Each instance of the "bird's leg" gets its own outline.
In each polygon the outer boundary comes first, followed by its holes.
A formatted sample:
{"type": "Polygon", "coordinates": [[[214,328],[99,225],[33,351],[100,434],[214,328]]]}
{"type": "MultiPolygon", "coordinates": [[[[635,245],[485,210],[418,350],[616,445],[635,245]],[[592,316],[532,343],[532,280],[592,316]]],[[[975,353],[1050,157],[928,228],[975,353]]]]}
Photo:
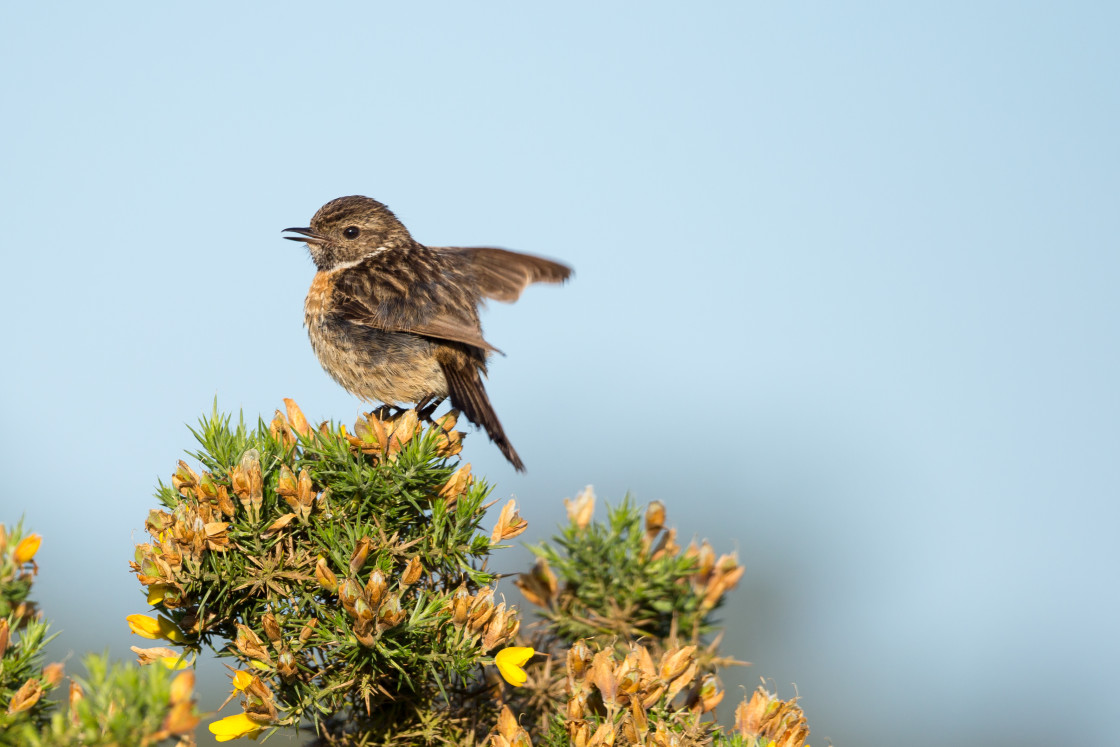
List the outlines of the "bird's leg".
{"type": "Polygon", "coordinates": [[[421,421],[428,422],[432,422],[432,416],[445,399],[442,396],[428,395],[416,403],[416,409],[421,421]]]}

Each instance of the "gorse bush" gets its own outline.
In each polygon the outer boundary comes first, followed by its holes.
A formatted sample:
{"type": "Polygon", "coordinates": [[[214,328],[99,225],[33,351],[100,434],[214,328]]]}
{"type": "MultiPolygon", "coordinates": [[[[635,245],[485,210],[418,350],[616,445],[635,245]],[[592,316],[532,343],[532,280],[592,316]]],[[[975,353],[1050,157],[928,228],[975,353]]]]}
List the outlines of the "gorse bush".
{"type": "Polygon", "coordinates": [[[204,646],[230,661],[232,714],[208,717],[208,729],[221,741],[258,737],[283,728],[310,730],[319,745],[651,745],[661,747],[713,744],[801,747],[809,731],[796,701],[783,701],[761,688],[734,708],[734,726],[721,728],[714,717],[725,696],[718,670],[740,663],[720,654],[713,615],[744,572],[734,554],[718,555],[707,542],[681,546],[660,502],[642,508],[625,499],[597,523],[591,488],[567,502],[568,523],[552,541],[531,546],[537,562],[513,581],[536,614],[530,620],[503,598],[488,559],[528,528],[511,499],[486,518],[491,487],[459,459],[463,441],[453,411],[433,421],[414,410],[379,409],[360,418],[352,429],[329,423],[312,428],[293,401],[253,428],[215,410],[192,431],[199,445],[156,492],[159,505],[145,519],[150,541],[137,545],[132,564],[153,612],[128,616],[132,632],[163,644],[134,648],[143,667],[111,667],[102,659],[90,659],[86,683],[72,686],[67,711],[41,698],[63,675],[47,673],[38,659],[46,631],[29,602],[27,540],[14,534],[16,570],[0,562],[9,627],[23,626],[23,641],[3,654],[0,690],[30,744],[148,744],[177,739],[189,744],[200,717],[190,692],[190,670],[204,646]]]}
{"type": "Polygon", "coordinates": [[[287,414],[251,429],[215,412],[194,432],[202,448],[194,455],[205,470],[200,476],[182,461],[169,486],[161,484],[158,495],[165,509],[152,511],[146,523],[153,540],[137,547],[133,566],[172,633],[191,649],[205,645],[236,659],[243,675],[235,683],[243,694],[244,717],[221,725],[245,730],[311,722],[318,733],[332,736],[359,723],[364,736],[393,740],[404,726],[437,734],[449,729],[477,731],[481,723],[440,723],[444,714],[460,713],[475,695],[472,674],[489,661],[488,653],[513,641],[521,622],[509,608],[493,600],[494,575],[485,569],[487,555],[526,526],[509,508],[489,537],[480,530],[488,487],[449,459],[461,449],[452,414],[424,428],[413,410],[391,418],[385,411],[360,420],[351,436],[344,427],[311,429],[292,402],[287,414]]]}

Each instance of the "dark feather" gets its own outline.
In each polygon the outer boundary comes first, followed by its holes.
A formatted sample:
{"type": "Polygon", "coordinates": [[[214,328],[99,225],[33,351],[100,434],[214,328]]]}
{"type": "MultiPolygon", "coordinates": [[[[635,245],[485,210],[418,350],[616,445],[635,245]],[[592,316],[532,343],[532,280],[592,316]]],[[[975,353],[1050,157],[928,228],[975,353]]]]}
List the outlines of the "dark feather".
{"type": "Polygon", "coordinates": [[[481,296],[508,303],[516,301],[527,286],[537,282],[560,283],[568,279],[572,271],[570,267],[548,259],[498,248],[484,247],[446,247],[438,250],[464,256],[481,296]]]}
{"type": "Polygon", "coordinates": [[[470,421],[483,427],[491,439],[517,471],[524,472],[525,466],[506,436],[489,400],[482,383],[479,370],[474,364],[457,365],[453,362],[441,360],[440,364],[447,382],[452,406],[463,412],[470,421]]]}
{"type": "Polygon", "coordinates": [[[357,266],[343,271],[336,282],[334,303],[341,315],[349,322],[392,332],[408,332],[440,340],[465,343],[489,352],[501,352],[483,338],[476,308],[477,296],[470,293],[457,269],[426,248],[417,246],[404,258],[389,255],[374,255],[357,266]]]}
{"type": "Polygon", "coordinates": [[[437,339],[464,343],[490,352],[494,352],[504,355],[501,351],[486,341],[481,335],[481,331],[477,326],[471,327],[460,320],[445,316],[438,316],[425,322],[400,330],[437,339]]]}

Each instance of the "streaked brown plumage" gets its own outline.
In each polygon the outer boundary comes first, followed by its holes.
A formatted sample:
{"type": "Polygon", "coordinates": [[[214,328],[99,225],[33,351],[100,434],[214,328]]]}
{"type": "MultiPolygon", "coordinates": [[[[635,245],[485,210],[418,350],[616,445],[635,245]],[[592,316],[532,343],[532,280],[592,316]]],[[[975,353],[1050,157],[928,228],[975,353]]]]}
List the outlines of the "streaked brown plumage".
{"type": "Polygon", "coordinates": [[[416,242],[387,206],[366,196],[347,196],[328,202],[313,216],[310,227],[284,229],[301,235],[284,238],[305,242],[318,269],[305,302],[305,319],[311,343],[324,369],[345,389],[359,398],[393,404],[423,402],[445,397],[471,421],[481,426],[515,468],[522,472],[525,467],[505,434],[481,382],[489,353],[498,351],[483,338],[477,308],[486,298],[513,303],[532,282],[561,283],[570,276],[571,268],[550,260],[496,248],[428,247],[416,242]]]}

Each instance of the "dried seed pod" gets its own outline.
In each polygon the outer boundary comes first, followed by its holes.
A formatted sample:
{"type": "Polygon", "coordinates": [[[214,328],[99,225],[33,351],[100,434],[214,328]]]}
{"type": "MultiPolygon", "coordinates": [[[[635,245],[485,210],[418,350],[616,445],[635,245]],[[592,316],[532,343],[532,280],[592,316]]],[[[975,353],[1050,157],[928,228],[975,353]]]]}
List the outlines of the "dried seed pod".
{"type": "Polygon", "coordinates": [[[699,709],[701,713],[707,713],[713,710],[722,700],[725,695],[725,691],[720,689],[718,681],[714,674],[708,673],[702,678],[698,690],[697,697],[699,709]]]}
{"type": "Polygon", "coordinates": [[[186,670],[181,672],[173,679],[169,695],[169,701],[173,704],[188,702],[192,699],[195,680],[195,674],[193,670],[186,670]]]}
{"type": "Polygon", "coordinates": [[[468,620],[473,598],[465,587],[461,586],[455,593],[451,601],[450,610],[452,614],[452,622],[457,626],[462,626],[466,624],[468,620]]]}
{"type": "Polygon", "coordinates": [[[380,607],[377,614],[377,632],[380,633],[387,629],[394,627],[404,620],[406,614],[401,606],[399,598],[396,594],[390,594],[385,598],[380,607]]]}
{"type": "Polygon", "coordinates": [[[580,529],[585,529],[589,526],[595,507],[595,496],[592,486],[589,485],[572,500],[564,499],[564,504],[566,508],[569,521],[580,529]]]}
{"type": "Polygon", "coordinates": [[[604,703],[610,709],[615,703],[618,692],[618,681],[610,650],[605,649],[595,654],[590,669],[589,677],[601,694],[604,703]]]}
{"type": "Polygon", "coordinates": [[[243,624],[236,624],[237,633],[235,639],[235,645],[239,651],[252,659],[263,662],[271,666],[272,662],[271,658],[261,639],[248,627],[243,624]]]}
{"type": "Polygon", "coordinates": [[[380,569],[375,569],[371,574],[365,588],[365,592],[372,606],[377,607],[380,603],[385,593],[387,586],[384,574],[380,569]]]}
{"type": "Polygon", "coordinates": [[[516,611],[511,608],[507,609],[504,602],[498,605],[485,629],[482,641],[483,650],[490,650],[512,640],[520,626],[520,622],[516,616],[516,611]]]}
{"type": "Polygon", "coordinates": [[[352,608],[348,608],[348,612],[357,620],[359,624],[365,624],[371,622],[374,616],[375,612],[374,608],[369,605],[364,597],[358,597],[352,608]]]}
{"type": "Polygon", "coordinates": [[[626,668],[618,674],[618,685],[619,691],[625,694],[630,695],[638,691],[641,682],[641,674],[637,669],[631,668],[626,668]]]}
{"type": "Polygon", "coordinates": [[[401,576],[400,583],[401,587],[406,587],[416,583],[420,578],[423,568],[422,564],[419,557],[415,556],[410,559],[401,576]]]}
{"type": "MultiPolygon", "coordinates": [[[[277,494],[287,499],[296,497],[297,492],[297,483],[295,475],[288,465],[281,465],[276,490],[277,494]]],[[[294,508],[296,504],[289,500],[288,503],[294,508]]]]}
{"type": "Polygon", "coordinates": [[[336,574],[330,569],[325,558],[320,556],[317,561],[315,567],[315,577],[320,586],[333,593],[337,591],[339,586],[336,574]]]}
{"type": "Polygon", "coordinates": [[[455,502],[469,487],[472,481],[471,472],[471,464],[467,463],[455,471],[440,490],[438,495],[446,500],[449,505],[455,502]]]}
{"type": "Polygon", "coordinates": [[[538,606],[551,608],[558,599],[558,579],[544,558],[538,558],[530,572],[520,574],[514,583],[530,602],[538,606]]]}
{"type": "Polygon", "coordinates": [[[471,609],[470,617],[472,625],[479,619],[485,616],[485,620],[488,620],[493,608],[493,602],[494,590],[490,587],[484,587],[475,594],[471,609]]]}
{"type": "Polygon", "coordinates": [[[68,702],[70,709],[72,723],[76,724],[80,722],[79,714],[77,709],[79,704],[84,698],[84,694],[80,685],[71,679],[68,696],[68,702]]]}
{"type": "Polygon", "coordinates": [[[580,639],[573,644],[570,648],[567,655],[567,671],[569,679],[572,683],[582,680],[583,676],[593,659],[593,653],[584,639],[580,639]]]}
{"type": "Polygon", "coordinates": [[[286,407],[287,417],[293,431],[301,436],[306,436],[310,434],[311,429],[306,418],[295,401],[289,398],[284,398],[283,401],[286,407]]]}
{"type": "Polygon", "coordinates": [[[314,630],[318,623],[318,619],[313,617],[308,620],[301,630],[299,637],[299,641],[301,645],[306,644],[312,635],[314,630]]]}
{"type": "Polygon", "coordinates": [[[39,700],[43,693],[42,686],[37,678],[29,679],[14,693],[9,702],[7,713],[12,714],[18,713],[29,709],[35,705],[39,700]]]}
{"type": "Polygon", "coordinates": [[[645,515],[645,531],[648,539],[650,539],[661,531],[664,527],[666,516],[666,509],[664,504],[659,501],[653,501],[648,506],[645,515]]]}
{"type": "Polygon", "coordinates": [[[498,522],[491,536],[491,543],[496,544],[502,540],[515,538],[528,529],[528,523],[520,517],[515,507],[515,500],[511,499],[503,508],[499,516],[498,522]]]}
{"type": "Polygon", "coordinates": [[[499,714],[495,728],[498,733],[507,739],[511,739],[520,727],[516,718],[508,705],[503,705],[502,709],[499,714]]]}
{"type": "Polygon", "coordinates": [[[172,478],[172,486],[178,493],[184,497],[193,498],[195,494],[194,490],[199,484],[200,478],[198,474],[186,464],[184,460],[178,460],[178,468],[172,478]]]}
{"type": "Polygon", "coordinates": [[[356,580],[349,578],[344,581],[339,587],[339,601],[345,609],[352,612],[354,605],[363,596],[363,590],[356,580]]]}
{"type": "Polygon", "coordinates": [[[690,646],[680,647],[666,651],[662,658],[659,675],[662,680],[667,682],[676,679],[686,670],[691,663],[697,649],[695,644],[690,646]]]}
{"type": "Polygon", "coordinates": [[[295,677],[297,670],[294,655],[289,651],[285,650],[278,655],[277,666],[277,670],[285,682],[289,682],[295,677]]]}
{"type": "Polygon", "coordinates": [[[305,467],[300,472],[297,485],[297,498],[298,504],[297,511],[306,518],[310,514],[316,495],[309,472],[305,467]]]}
{"type": "Polygon", "coordinates": [[[273,420],[270,423],[269,430],[272,437],[281,443],[285,450],[289,450],[296,444],[296,438],[284,414],[276,409],[273,420]]]}
{"type": "Polygon", "coordinates": [[[671,701],[677,694],[690,685],[698,671],[698,666],[696,662],[692,662],[684,672],[678,677],[670,682],[666,695],[667,699],[671,701]]]}
{"type": "Polygon", "coordinates": [[[357,543],[350,559],[349,568],[351,574],[356,575],[364,565],[368,557],[371,547],[371,540],[367,537],[362,537],[357,543]]]}
{"type": "Polygon", "coordinates": [[[54,662],[43,667],[43,678],[52,688],[58,686],[64,675],[64,665],[60,662],[54,662]]]}

